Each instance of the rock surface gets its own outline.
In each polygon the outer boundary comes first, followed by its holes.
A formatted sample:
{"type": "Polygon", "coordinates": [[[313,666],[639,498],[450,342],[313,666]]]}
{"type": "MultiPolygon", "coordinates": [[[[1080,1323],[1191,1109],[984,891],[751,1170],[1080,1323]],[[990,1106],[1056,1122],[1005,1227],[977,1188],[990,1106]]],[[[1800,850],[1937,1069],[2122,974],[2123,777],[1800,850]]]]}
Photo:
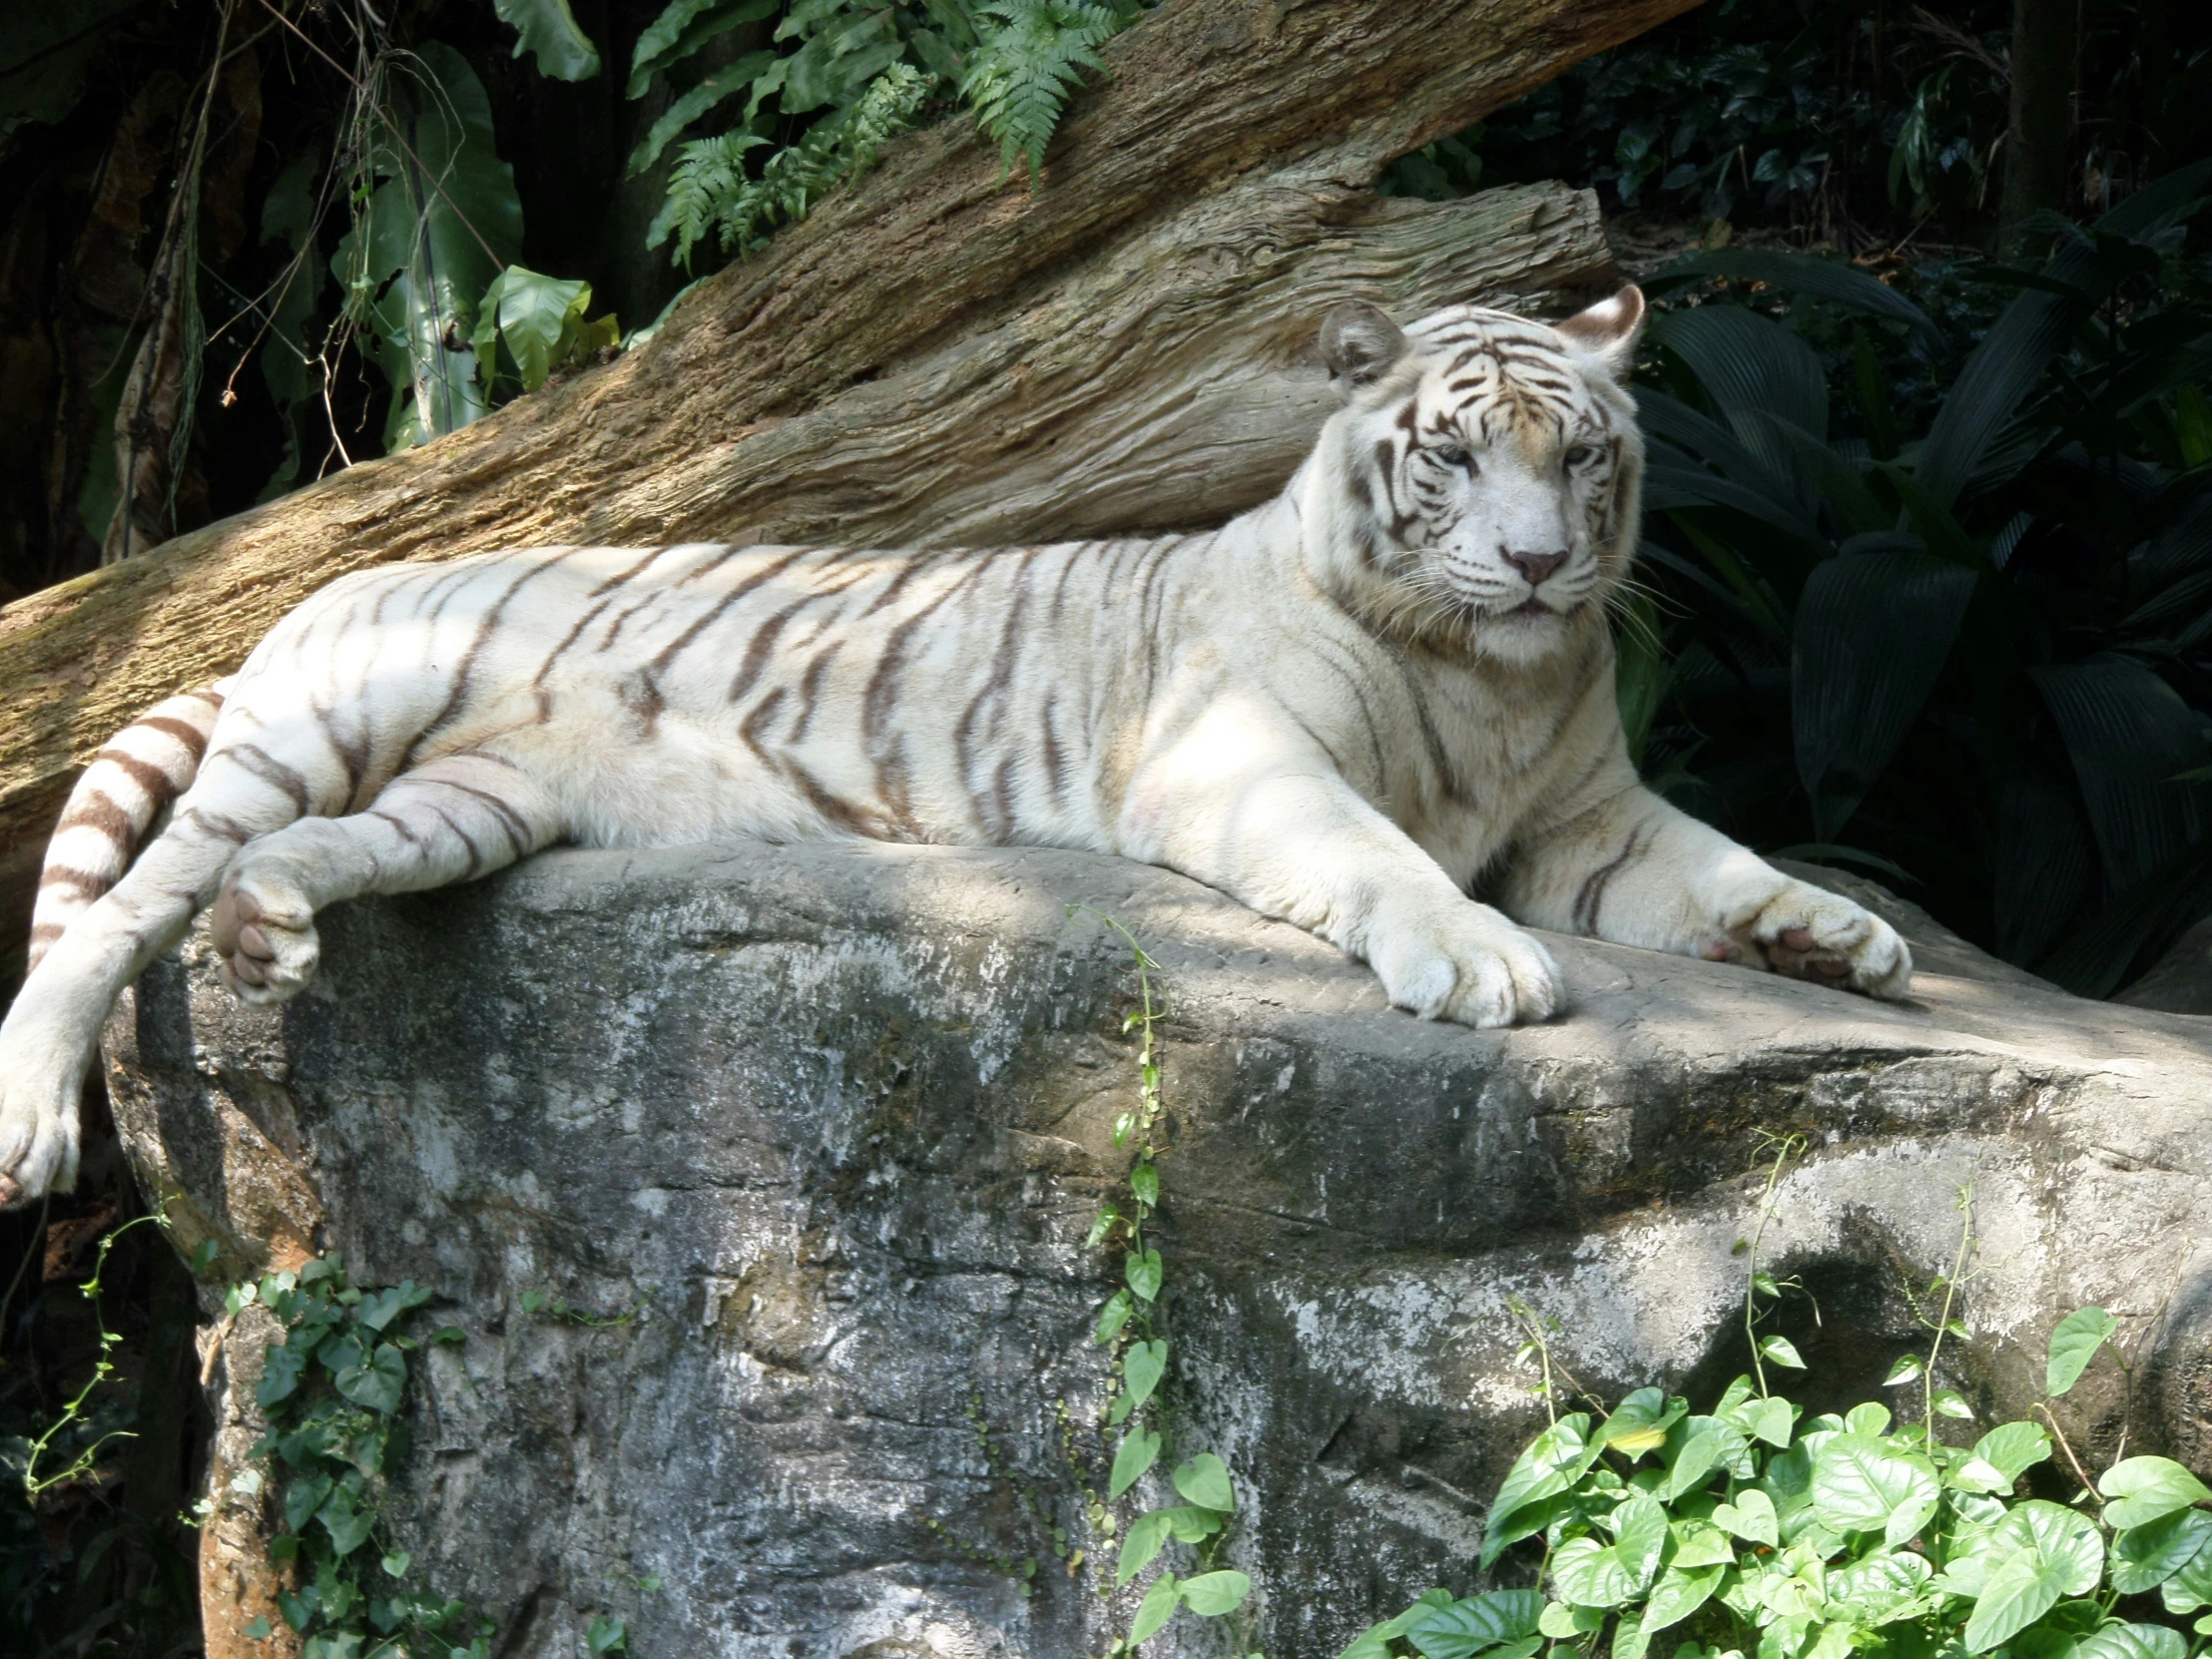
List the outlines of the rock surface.
{"type": "MultiPolygon", "coordinates": [[[[1241,1631],[1179,1617],[1147,1652],[1319,1659],[1431,1583],[1469,1587],[1485,1500],[1540,1411],[1516,1363],[1515,1302],[1558,1324],[1553,1350],[1580,1384],[1607,1396],[1650,1380],[1706,1395],[1742,1367],[1738,1311],[1765,1135],[1797,1130],[1813,1147],[1783,1180],[1765,1258],[1819,1297],[1788,1312],[1816,1406],[1875,1391],[1892,1361],[1924,1340],[1905,1290],[1950,1263],[1970,1182],[1979,1254],[1943,1379],[1985,1414],[2035,1397],[2048,1325],[2088,1301],[2123,1315],[2139,1360],[2128,1398],[2098,1371],[2060,1409],[2078,1444],[2155,1443],[2201,1466],[2211,1459],[2212,1022],[2077,1001],[1922,930],[1917,1004],[1891,1007],[1738,969],[1558,938],[1573,1010],[1548,1026],[1483,1034],[1392,1013],[1366,969],[1173,873],[1075,853],[826,844],[546,855],[482,884],[331,911],[320,986],[282,1011],[245,1010],[218,989],[202,942],[153,969],[110,1026],[108,1070],[118,1123],[147,1190],[168,1195],[183,1246],[216,1236],[229,1273],[338,1247],[361,1283],[426,1282],[467,1342],[432,1350],[394,1518],[433,1583],[490,1611],[505,1655],[577,1655],[593,1612],[620,1611],[636,1655],[879,1659],[1096,1653],[1134,1609],[1056,1562],[1032,1503],[1103,1561],[1061,1449],[1065,1400],[1077,1462],[1101,1484],[1101,1360],[1088,1331],[1117,1266],[1083,1238],[1120,1168],[1110,1125],[1133,1097],[1127,954],[1078,900],[1126,922],[1161,964],[1171,1125],[1161,1220],[1176,1358],[1165,1392],[1180,1451],[1219,1449],[1246,1497],[1229,1556],[1261,1586],[1241,1631]],[[523,1311],[531,1290],[636,1320],[590,1328],[523,1311]],[[989,1558],[1041,1561],[1028,1596],[989,1558]]],[[[259,1605],[259,1502],[225,1491],[206,1549],[212,1655],[253,1650],[235,1634],[259,1605]]],[[[244,1321],[213,1363],[220,1488],[250,1440],[262,1332],[244,1321]]]]}

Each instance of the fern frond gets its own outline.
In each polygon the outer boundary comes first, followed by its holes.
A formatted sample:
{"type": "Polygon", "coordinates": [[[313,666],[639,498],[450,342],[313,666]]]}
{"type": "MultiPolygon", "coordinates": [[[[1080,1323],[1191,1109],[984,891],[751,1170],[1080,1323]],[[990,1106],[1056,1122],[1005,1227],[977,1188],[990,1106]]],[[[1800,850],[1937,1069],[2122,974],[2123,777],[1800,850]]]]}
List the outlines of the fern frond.
{"type": "Polygon", "coordinates": [[[1137,15],[1136,5],[1073,3],[1069,0],[991,0],[975,9],[982,32],[960,89],[986,137],[999,144],[1003,171],[1010,172],[1019,158],[1028,162],[1033,188],[1040,183],[1042,157],[1073,93],[1081,87],[1083,70],[1105,71],[1096,50],[1137,15]]]}
{"type": "Polygon", "coordinates": [[[674,261],[689,270],[691,252],[723,219],[751,186],[745,170],[744,154],[768,141],[742,130],[684,144],[671,173],[667,197],[649,232],[648,247],[659,247],[673,233],[678,241],[674,261]]]}

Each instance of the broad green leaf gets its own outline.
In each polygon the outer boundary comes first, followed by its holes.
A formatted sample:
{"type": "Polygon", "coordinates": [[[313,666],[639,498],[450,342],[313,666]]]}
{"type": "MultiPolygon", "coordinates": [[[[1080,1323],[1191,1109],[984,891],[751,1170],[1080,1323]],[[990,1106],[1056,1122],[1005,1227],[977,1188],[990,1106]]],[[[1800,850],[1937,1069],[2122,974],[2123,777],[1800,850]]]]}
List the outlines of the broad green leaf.
{"type": "Polygon", "coordinates": [[[2107,1625],[2080,1640],[2074,1650],[2073,1659],[2187,1659],[2190,1645],[2181,1633],[2169,1627],[2137,1623],[2107,1625]]]}
{"type": "Polygon", "coordinates": [[[1645,1659],[1650,1644],[1650,1633],[1644,1628],[1643,1609],[1632,1608],[1623,1611],[1618,1618],[1610,1651],[1611,1659],[1645,1659]]]}
{"type": "Polygon", "coordinates": [[[1662,1499],[1671,1500],[1707,1481],[1727,1448],[1728,1437],[1718,1425],[1691,1435],[1684,1443],[1669,1466],[1667,1476],[1657,1493],[1662,1499]]]}
{"type": "Polygon", "coordinates": [[[1615,1534],[1614,1552],[1638,1591],[1650,1586],[1656,1574],[1669,1533],[1669,1519],[1666,1509],[1652,1494],[1639,1491],[1617,1506],[1608,1522],[1615,1534]]]}
{"type": "Polygon", "coordinates": [[[1670,1567],[1662,1574],[1652,1590],[1642,1619],[1642,1630],[1647,1637],[1686,1618],[1711,1597],[1726,1568],[1718,1564],[1694,1568],[1670,1567]]]}
{"type": "Polygon", "coordinates": [[[1931,1404],[1936,1413],[1958,1419],[1969,1420],[1975,1415],[1962,1397],[1953,1390],[1937,1390],[1932,1395],[1931,1404]]]}
{"type": "Polygon", "coordinates": [[[1758,1400],[1745,1402],[1730,1416],[1744,1432],[1778,1447],[1788,1447],[1795,1422],[1795,1415],[1791,1402],[1778,1396],[1771,1396],[1758,1400]]]}
{"type": "Polygon", "coordinates": [[[1108,1499],[1117,1498],[1148,1470],[1157,1459],[1161,1446],[1161,1436],[1140,1426],[1132,1428],[1119,1445],[1111,1468],[1108,1499]]]}
{"type": "Polygon", "coordinates": [[[1779,1545],[1779,1521],[1773,1501],[1765,1491],[1751,1487],[1739,1491],[1732,1502],[1722,1504],[1713,1511],[1712,1522],[1740,1538],[1774,1547],[1779,1545]]]}
{"type": "Polygon", "coordinates": [[[1690,276],[1725,276],[1784,290],[1806,293],[1885,320],[1905,323],[1928,345],[1939,344],[1942,337],[1926,312],[1897,290],[1844,261],[1776,251],[1734,248],[1693,255],[1671,263],[1647,280],[1655,284],[1690,276]]]}
{"type": "Polygon", "coordinates": [[[1602,1609],[1577,1607],[1562,1601],[1546,1602],[1538,1621],[1539,1633],[1556,1640],[1572,1640],[1601,1628],[1606,1616],[1602,1609]]]}
{"type": "Polygon", "coordinates": [[[1134,1301],[1126,1290],[1116,1292],[1101,1309],[1094,1335],[1094,1342],[1101,1346],[1111,1343],[1133,1313],[1134,1301]]]}
{"type": "Polygon", "coordinates": [[[1167,1542],[1170,1530],[1167,1510],[1148,1512],[1133,1521],[1124,1535],[1118,1558],[1115,1583],[1117,1587],[1126,1583],[1156,1558],[1167,1542]]]}
{"type": "Polygon", "coordinates": [[[1156,1166],[1149,1162],[1141,1162],[1130,1170],[1129,1179],[1133,1194],[1140,1203],[1157,1207],[1160,1187],[1159,1173],[1156,1166]]]}
{"type": "Polygon", "coordinates": [[[1897,1386],[1920,1380],[1924,1373],[1922,1362],[1916,1356],[1908,1356],[1896,1362],[1884,1382],[1883,1386],[1897,1386]]]}
{"type": "Polygon", "coordinates": [[[485,293],[472,339],[487,384],[496,365],[496,342],[503,339],[516,362],[525,391],[538,390],[564,355],[563,346],[581,324],[592,294],[589,284],[579,279],[565,280],[546,276],[518,265],[508,265],[485,293]]]}
{"type": "Polygon", "coordinates": [[[1232,1481],[1226,1465],[1216,1453],[1204,1452],[1173,1469],[1172,1478],[1176,1489],[1189,1503],[1222,1513],[1233,1512],[1236,1506],[1232,1481]]]}
{"type": "Polygon", "coordinates": [[[266,1409],[287,1398],[296,1390],[300,1376],[311,1356],[309,1350],[289,1341],[265,1350],[263,1374],[256,1389],[257,1400],[266,1409]]]}
{"type": "Polygon", "coordinates": [[[1892,1421],[1892,1413],[1888,1407],[1878,1402],[1868,1401],[1855,1406],[1843,1418],[1843,1429],[1846,1434],[1866,1436],[1879,1436],[1888,1431],[1892,1421]]]}
{"type": "Polygon", "coordinates": [[[1125,1389],[1122,1397],[1128,1401],[1128,1410],[1132,1412],[1141,1407],[1151,1396],[1165,1373],[1168,1345],[1164,1338],[1133,1344],[1125,1355],[1123,1363],[1125,1389]]]}
{"type": "Polygon", "coordinates": [[[1485,1571],[1506,1546],[1541,1529],[1545,1521],[1535,1515],[1533,1506],[1566,1490],[1584,1469],[1597,1449],[1588,1438],[1591,1419],[1585,1412],[1567,1415],[1545,1429],[1520,1454],[1508,1472],[1486,1517],[1480,1563],[1485,1571]]]}
{"type": "Polygon", "coordinates": [[[1152,1583],[1140,1605],[1129,1634],[1130,1645],[1136,1646],[1157,1632],[1173,1614],[1179,1603],[1179,1582],[1173,1572],[1162,1572],[1152,1583]]]}
{"type": "Polygon", "coordinates": [[[1991,1532],[1995,1548],[2016,1550],[2035,1549],[2061,1595],[2084,1596],[2096,1586],[2104,1568],[2104,1545],[2095,1523],[2075,1510],[2040,1499],[2028,1499],[2013,1506],[1991,1532]]]}
{"type": "Polygon", "coordinates": [[[1462,1659],[1505,1643],[1538,1635],[1545,1599],[1534,1589],[1490,1591],[1454,1601],[1445,1606],[1427,1610],[1405,1626],[1403,1634],[1429,1659],[1462,1659]]]}
{"type": "Polygon", "coordinates": [[[2048,1435],[2040,1425],[2031,1422],[2015,1421],[1997,1426],[1982,1436],[1972,1449],[1972,1455],[1987,1462],[2005,1476],[2008,1483],[2018,1478],[2026,1469],[2050,1456],[2051,1444],[2048,1435]]]}
{"type": "Polygon", "coordinates": [[[426,1304],[433,1297],[430,1290],[409,1280],[381,1292],[363,1296],[354,1311],[356,1321],[372,1331],[381,1332],[401,1313],[426,1304]]]}
{"type": "Polygon", "coordinates": [[[1670,1401],[1659,1387],[1644,1387],[1631,1392],[1598,1430],[1598,1441],[1634,1459],[1656,1448],[1664,1441],[1668,1428],[1687,1412],[1687,1402],[1679,1399],[1670,1401]]]}
{"type": "Polygon", "coordinates": [[[313,1516],[329,1536],[332,1548],[339,1557],[347,1556],[366,1542],[374,1523],[374,1512],[358,1508],[351,1492],[337,1486],[313,1516]]]}
{"type": "Polygon", "coordinates": [[[1247,1575],[1234,1570],[1217,1570],[1182,1581],[1178,1591],[1181,1601],[1202,1617],[1219,1617],[1231,1612],[1246,1599],[1251,1589],[1251,1581],[1247,1575]]]}
{"type": "Polygon", "coordinates": [[[1982,1587],[1962,1636],[1968,1653],[1982,1653],[2005,1642],[2048,1612],[2063,1594],[2057,1574],[2044,1561],[2039,1550],[2029,1547],[2007,1556],[1992,1569],[1982,1587]]]}
{"type": "Polygon", "coordinates": [[[1588,1536],[1569,1539],[1558,1546],[1552,1557],[1552,1577],[1560,1599],[1579,1607],[1606,1608],[1619,1606],[1637,1592],[1638,1587],[1612,1548],[1588,1536]]]}
{"type": "Polygon", "coordinates": [[[2107,1523],[2117,1528],[2133,1528],[2212,1497],[2212,1492],[2180,1463],[2158,1456],[2131,1456],[2109,1469],[2098,1479],[2098,1491],[2108,1500],[2103,1515],[2107,1523]]]}
{"type": "Polygon", "coordinates": [[[2069,1315],[2054,1329],[2050,1340],[2046,1372],[2046,1391],[2052,1397],[2062,1396],[2073,1386],[2098,1349],[2118,1331],[2118,1322],[2102,1308],[2092,1306],[2080,1309],[2069,1315]]]}
{"type": "Polygon", "coordinates": [[[1926,1557],[1905,1549],[1869,1555],[1830,1572],[1826,1586],[1832,1606],[1848,1606],[1860,1623],[1879,1625],[1909,1607],[1933,1578],[1933,1568],[1926,1557]]]}
{"type": "Polygon", "coordinates": [[[512,56],[520,57],[526,50],[534,55],[540,73],[557,80],[576,82],[597,76],[602,65],[596,48],[578,25],[567,0],[494,0],[494,9],[501,20],[520,31],[512,56]]]}
{"type": "Polygon", "coordinates": [[[1142,1254],[1132,1253],[1125,1260],[1125,1275],[1130,1291],[1140,1301],[1150,1303],[1156,1299],[1162,1284],[1163,1268],[1160,1253],[1156,1248],[1146,1250],[1142,1254]]]}
{"type": "Polygon", "coordinates": [[[626,95],[632,101],[645,95],[654,74],[684,60],[713,39],[737,26],[771,17],[780,9],[781,0],[673,0],[640,36],[634,51],[626,95]]]}
{"type": "MultiPolygon", "coordinates": [[[[2158,1586],[2163,1606],[2169,1613],[2186,1614],[2212,1603],[2212,1542],[2208,1542],[2158,1586]]],[[[2189,1510],[2177,1512],[2184,1516],[2199,1513],[2189,1510]]]]}
{"type": "MultiPolygon", "coordinates": [[[[680,97],[656,120],[630,156],[626,172],[633,177],[645,175],[684,130],[724,102],[746,92],[760,96],[763,83],[773,75],[780,80],[786,60],[765,49],[744,56],[733,63],[712,72],[680,97]]],[[[725,143],[741,152],[765,145],[770,141],[752,133],[735,132],[725,136],[725,143]]]]}
{"type": "Polygon", "coordinates": [[[2123,1594],[2136,1594],[2157,1587],[2193,1560],[2212,1537],[2212,1513],[2190,1508],[2177,1510],[2149,1523],[2119,1531],[2111,1543],[2109,1569],[2111,1586],[2123,1594]]]}
{"type": "Polygon", "coordinates": [[[1806,1366],[1793,1344],[1787,1339],[1778,1335],[1771,1335],[1760,1340],[1759,1349],[1761,1355],[1771,1363],[1790,1369],[1805,1370],[1806,1366]]]}
{"type": "Polygon", "coordinates": [[[1935,1511],[1941,1492],[1934,1466],[1923,1456],[1895,1453],[1873,1436],[1844,1434],[1823,1443],[1814,1457],[1812,1491],[1817,1513],[1826,1524],[1841,1532],[1881,1531],[1892,1547],[1910,1540],[1935,1511]]]}
{"type": "Polygon", "coordinates": [[[356,1403],[386,1415],[397,1413],[402,1399],[406,1377],[405,1362],[400,1352],[390,1344],[380,1344],[364,1364],[346,1368],[336,1375],[334,1382],[339,1392],[356,1403]]]}
{"type": "Polygon", "coordinates": [[[1735,1560],[1735,1550],[1727,1532],[1711,1521],[1686,1518],[1673,1521],[1669,1527],[1674,1547],[1666,1559],[1670,1566],[1686,1570],[1711,1565],[1732,1565],[1735,1560]]]}

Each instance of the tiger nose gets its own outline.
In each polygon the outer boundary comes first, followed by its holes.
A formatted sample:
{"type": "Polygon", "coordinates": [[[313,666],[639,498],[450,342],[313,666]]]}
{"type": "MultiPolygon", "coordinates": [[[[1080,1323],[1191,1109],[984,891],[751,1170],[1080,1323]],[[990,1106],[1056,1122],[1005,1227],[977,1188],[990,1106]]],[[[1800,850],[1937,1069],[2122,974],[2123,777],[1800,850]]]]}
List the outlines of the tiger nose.
{"type": "Polygon", "coordinates": [[[1564,552],[1540,553],[1506,550],[1502,555],[1506,562],[1514,568],[1532,588],[1539,586],[1566,561],[1564,552]]]}

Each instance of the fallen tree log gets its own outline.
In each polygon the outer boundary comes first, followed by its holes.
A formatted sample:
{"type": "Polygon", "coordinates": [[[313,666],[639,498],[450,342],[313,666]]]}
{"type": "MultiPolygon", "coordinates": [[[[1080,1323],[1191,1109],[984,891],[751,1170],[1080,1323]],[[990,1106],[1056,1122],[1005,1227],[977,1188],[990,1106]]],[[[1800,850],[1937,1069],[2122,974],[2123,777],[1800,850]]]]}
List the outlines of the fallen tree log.
{"type": "Polygon", "coordinates": [[[1111,78],[1077,105],[1034,193],[1010,182],[964,122],[949,122],[896,145],[881,168],[751,260],[699,285],[646,346],[420,449],[375,461],[0,611],[0,878],[1,980],[13,979],[38,851],[78,768],[119,725],[160,697],[233,668],[275,620],[325,581],[368,564],[554,541],[650,542],[729,537],[951,543],[1143,529],[1218,520],[1277,489],[1318,423],[1323,389],[1302,363],[1320,310],[1352,294],[1409,313],[1463,297],[1541,306],[1547,295],[1585,296],[1610,276],[1592,202],[1556,187],[1521,189],[1441,206],[1377,198],[1371,188],[1386,163],[1693,3],[1689,0],[1174,0],[1108,47],[1111,78]]]}

